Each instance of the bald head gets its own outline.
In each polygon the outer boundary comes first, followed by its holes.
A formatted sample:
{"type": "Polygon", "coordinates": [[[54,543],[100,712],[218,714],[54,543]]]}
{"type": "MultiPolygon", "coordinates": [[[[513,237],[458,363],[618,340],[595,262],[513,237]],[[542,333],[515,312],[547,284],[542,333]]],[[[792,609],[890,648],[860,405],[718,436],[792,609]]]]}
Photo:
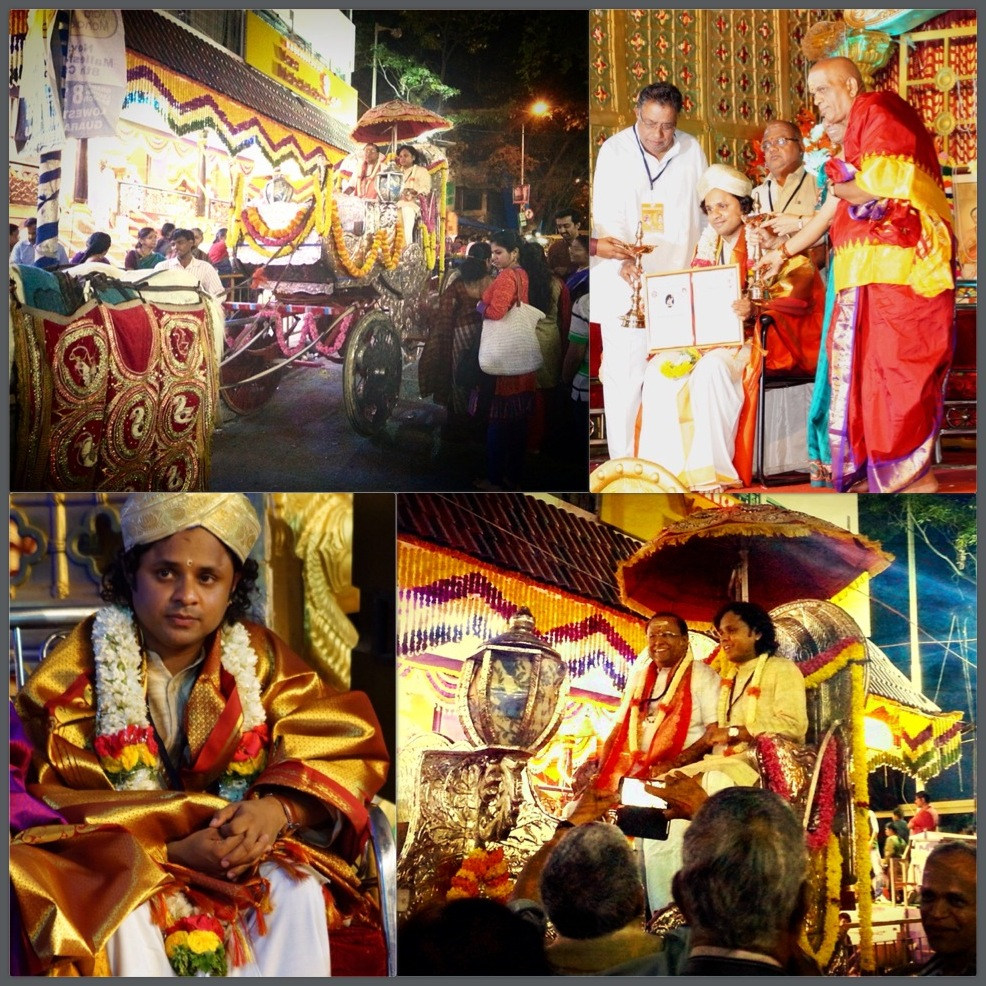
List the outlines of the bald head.
{"type": "Polygon", "coordinates": [[[863,88],[862,78],[857,66],[849,59],[842,56],[818,61],[810,69],[808,77],[808,88],[824,123],[828,125],[844,123],[847,119],[854,100],[863,88]]]}

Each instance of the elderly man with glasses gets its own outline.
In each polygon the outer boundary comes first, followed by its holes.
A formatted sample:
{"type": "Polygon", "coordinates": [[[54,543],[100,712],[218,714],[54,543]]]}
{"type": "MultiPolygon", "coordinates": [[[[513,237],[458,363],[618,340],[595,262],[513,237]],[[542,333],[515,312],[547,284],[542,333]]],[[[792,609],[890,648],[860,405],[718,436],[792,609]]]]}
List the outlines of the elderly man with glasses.
{"type": "MultiPolygon", "coordinates": [[[[661,808],[665,803],[644,790],[644,781],[663,775],[684,752],[695,745],[718,719],[719,677],[712,669],[692,656],[686,621],[673,612],[660,612],[651,617],[646,627],[647,647],[633,665],[612,732],[603,746],[598,772],[569,820],[575,822],[592,820],[618,800],[628,804],[661,808]]],[[[670,840],[642,839],[648,901],[653,912],[671,901],[671,879],[679,863],[679,848],[686,822],[673,819],[670,840]]]]}
{"type": "Polygon", "coordinates": [[[753,190],[755,211],[782,215],[786,218],[780,223],[772,224],[778,233],[789,234],[802,228],[815,211],[817,203],[817,183],[803,168],[804,150],[800,131],[794,123],[784,120],[776,120],[765,124],[761,144],[768,173],[767,179],[753,190]]]}

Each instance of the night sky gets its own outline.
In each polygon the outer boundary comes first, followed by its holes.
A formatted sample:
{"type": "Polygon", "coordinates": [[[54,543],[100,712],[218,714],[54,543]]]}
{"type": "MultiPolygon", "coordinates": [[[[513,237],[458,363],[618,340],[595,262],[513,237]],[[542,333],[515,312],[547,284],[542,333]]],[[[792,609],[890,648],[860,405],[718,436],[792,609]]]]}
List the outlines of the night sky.
{"type": "MultiPolygon", "coordinates": [[[[918,579],[918,605],[924,694],[945,711],[961,710],[966,727],[976,722],[976,587],[957,578],[945,562],[916,538],[916,552],[918,579]],[[945,648],[953,615],[957,617],[951,653],[945,648]],[[961,660],[963,624],[967,627],[966,661],[961,660]]],[[[905,675],[910,675],[906,533],[903,528],[888,537],[886,529],[866,513],[866,497],[860,496],[860,529],[862,533],[881,541],[885,549],[896,555],[894,563],[871,581],[872,639],[905,675]]],[[[975,732],[966,732],[963,741],[963,755],[959,763],[925,784],[934,801],[975,796],[973,771],[975,732]]],[[[903,787],[905,800],[910,800],[915,790],[915,782],[908,778],[903,787]]]]}

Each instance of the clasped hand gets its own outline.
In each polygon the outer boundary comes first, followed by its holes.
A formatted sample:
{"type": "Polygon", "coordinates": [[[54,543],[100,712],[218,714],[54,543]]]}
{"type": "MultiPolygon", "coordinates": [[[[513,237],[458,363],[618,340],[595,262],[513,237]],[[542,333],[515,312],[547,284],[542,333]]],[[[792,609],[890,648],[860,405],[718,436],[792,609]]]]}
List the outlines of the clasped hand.
{"type": "Polygon", "coordinates": [[[187,837],[167,844],[169,860],[210,875],[235,880],[267,854],[287,820],[283,807],[274,797],[230,803],[215,813],[207,826],[192,833],[187,837]]]}

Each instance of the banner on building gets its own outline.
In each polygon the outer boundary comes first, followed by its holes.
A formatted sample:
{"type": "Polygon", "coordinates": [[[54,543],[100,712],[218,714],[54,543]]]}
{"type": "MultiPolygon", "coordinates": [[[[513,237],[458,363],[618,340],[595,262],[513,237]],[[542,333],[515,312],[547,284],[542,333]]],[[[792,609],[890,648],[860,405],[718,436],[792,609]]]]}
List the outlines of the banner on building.
{"type": "Polygon", "coordinates": [[[122,17],[119,10],[72,10],[65,73],[65,95],[63,107],[63,117],[66,136],[80,138],[115,136],[120,112],[126,92],[126,58],[122,17]]]}
{"type": "Polygon", "coordinates": [[[59,102],[57,83],[52,80],[58,77],[52,67],[50,36],[54,32],[57,12],[44,9],[31,10],[23,53],[23,70],[20,87],[20,101],[15,138],[20,148],[22,142],[29,156],[59,149],[64,142],[65,135],[59,102]]]}

